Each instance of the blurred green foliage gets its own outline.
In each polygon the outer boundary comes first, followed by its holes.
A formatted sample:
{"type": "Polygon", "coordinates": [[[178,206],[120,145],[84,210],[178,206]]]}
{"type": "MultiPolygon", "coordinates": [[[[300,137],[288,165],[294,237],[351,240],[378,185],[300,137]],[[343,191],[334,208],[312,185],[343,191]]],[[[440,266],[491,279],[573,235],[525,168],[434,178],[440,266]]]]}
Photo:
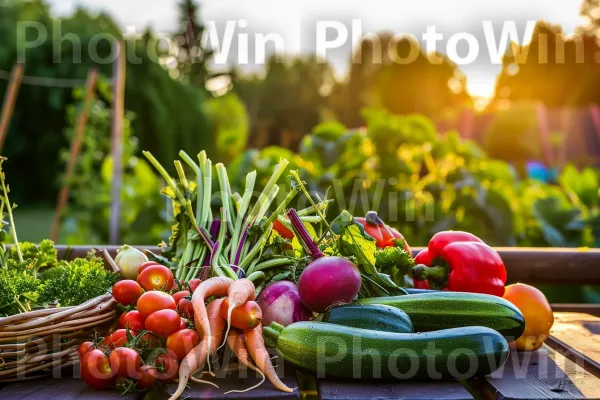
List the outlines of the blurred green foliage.
{"type": "MultiPolygon", "coordinates": [[[[112,43],[106,37],[121,38],[120,30],[112,19],[104,13],[92,14],[79,8],[70,16],[55,19],[51,16],[46,2],[39,0],[25,1],[6,1],[2,3],[0,15],[0,35],[2,42],[0,49],[0,70],[11,70],[19,55],[24,56],[24,74],[48,78],[85,80],[90,68],[96,67],[104,77],[112,77],[112,43]],[[30,46],[39,35],[40,43],[30,46]]],[[[149,150],[166,165],[170,165],[180,148],[195,152],[200,148],[212,151],[213,142],[205,110],[206,90],[174,80],[158,60],[162,55],[150,31],[141,40],[127,40],[127,74],[125,96],[125,108],[143,117],[132,121],[141,148],[149,150]]],[[[13,197],[18,203],[22,200],[53,203],[56,197],[56,175],[62,168],[59,151],[68,146],[67,138],[61,134],[69,117],[67,109],[74,101],[71,87],[51,87],[22,84],[20,90],[3,154],[12,161],[5,166],[13,184],[13,197]],[[37,178],[35,185],[22,184],[33,176],[37,178]]],[[[6,93],[7,81],[0,79],[0,94],[6,93]]]]}
{"type": "Polygon", "coordinates": [[[218,155],[217,159],[226,164],[238,155],[243,152],[247,145],[249,126],[249,122],[248,115],[244,106],[236,94],[230,92],[223,96],[209,99],[206,105],[207,114],[210,120],[211,128],[211,133],[216,139],[216,151],[218,155]]]}
{"type": "MultiPolygon", "coordinates": [[[[600,208],[598,204],[598,171],[589,168],[580,171],[569,165],[563,170],[556,185],[520,178],[513,166],[507,162],[491,158],[473,141],[462,139],[456,132],[438,133],[431,120],[420,115],[399,116],[382,110],[363,110],[367,128],[350,131],[338,122],[325,122],[314,128],[312,134],[305,136],[298,153],[272,147],[261,150],[249,150],[232,161],[232,168],[245,172],[254,168],[259,169],[259,176],[265,176],[281,157],[291,160],[293,167],[298,167],[310,190],[323,196],[326,192],[336,200],[327,215],[334,216],[345,208],[355,215],[364,215],[369,209],[377,210],[381,217],[399,229],[412,245],[426,245],[433,233],[448,229],[470,231],[494,246],[554,246],[575,247],[600,245],[600,208]]],[[[230,174],[238,179],[233,185],[241,187],[244,173],[230,174]]]]}
{"type": "MultiPolygon", "coordinates": [[[[112,159],[110,153],[110,110],[108,106],[111,94],[105,82],[101,80],[99,87],[104,99],[98,99],[93,102],[83,141],[82,151],[79,156],[76,168],[71,180],[70,202],[64,217],[61,239],[68,244],[109,244],[109,223],[111,199],[112,173],[112,159]]],[[[161,182],[145,159],[135,156],[138,144],[137,138],[133,136],[134,114],[128,111],[125,118],[123,142],[123,172],[121,194],[120,238],[123,243],[134,244],[156,244],[168,237],[167,202],[160,196],[161,182]]],[[[76,105],[68,105],[67,112],[69,125],[64,134],[70,141],[74,135],[74,127],[79,111],[76,105]]],[[[78,99],[83,96],[83,90],[76,90],[73,98],[78,99]]],[[[62,160],[68,160],[69,150],[62,150],[62,160]]]]}
{"type": "Polygon", "coordinates": [[[525,165],[528,161],[541,159],[541,149],[542,145],[538,123],[538,117],[535,103],[530,103],[514,104],[511,108],[496,113],[490,125],[485,132],[484,146],[490,157],[502,159],[512,163],[518,167],[520,173],[525,174],[525,165]]]}

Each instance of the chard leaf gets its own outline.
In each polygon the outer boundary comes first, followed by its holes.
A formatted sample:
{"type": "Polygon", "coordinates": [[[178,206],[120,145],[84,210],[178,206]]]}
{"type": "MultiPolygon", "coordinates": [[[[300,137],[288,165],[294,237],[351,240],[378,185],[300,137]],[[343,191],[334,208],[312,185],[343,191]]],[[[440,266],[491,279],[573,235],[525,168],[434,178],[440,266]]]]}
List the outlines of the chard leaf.
{"type": "Polygon", "coordinates": [[[355,258],[359,268],[363,272],[367,274],[375,274],[378,272],[375,266],[376,259],[375,254],[377,249],[375,239],[366,234],[362,225],[355,221],[351,214],[345,210],[332,222],[332,231],[339,235],[338,244],[339,251],[343,256],[355,258]]]}

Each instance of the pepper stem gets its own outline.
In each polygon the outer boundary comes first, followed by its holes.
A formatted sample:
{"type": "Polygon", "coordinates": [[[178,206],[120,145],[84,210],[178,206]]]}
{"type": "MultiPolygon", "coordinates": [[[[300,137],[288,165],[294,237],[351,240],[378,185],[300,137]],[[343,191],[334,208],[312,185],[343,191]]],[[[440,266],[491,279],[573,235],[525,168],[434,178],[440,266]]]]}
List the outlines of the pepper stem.
{"type": "Polygon", "coordinates": [[[384,226],[384,223],[378,215],[376,211],[369,211],[366,213],[365,220],[370,224],[380,226],[384,226]]]}
{"type": "Polygon", "coordinates": [[[448,268],[442,265],[438,265],[431,267],[429,267],[423,264],[419,264],[412,268],[413,279],[421,281],[426,279],[429,283],[431,288],[436,290],[440,290],[444,288],[447,284],[448,274],[448,268]]]}

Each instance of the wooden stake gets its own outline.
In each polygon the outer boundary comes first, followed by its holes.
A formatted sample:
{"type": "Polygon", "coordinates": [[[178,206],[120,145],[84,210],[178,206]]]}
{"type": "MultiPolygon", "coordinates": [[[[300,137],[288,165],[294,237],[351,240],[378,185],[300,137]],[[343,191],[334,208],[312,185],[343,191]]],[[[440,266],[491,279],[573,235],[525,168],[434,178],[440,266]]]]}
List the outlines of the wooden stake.
{"type": "Polygon", "coordinates": [[[124,104],[124,97],[126,66],[125,47],[122,41],[115,42],[117,58],[114,64],[113,73],[113,91],[112,124],[112,135],[111,150],[113,166],[111,194],[111,207],[109,231],[110,244],[119,244],[120,213],[121,207],[121,190],[122,182],[123,134],[124,104]]]}
{"type": "Polygon", "coordinates": [[[543,152],[543,157],[547,166],[552,167],[556,165],[551,145],[550,135],[549,128],[549,123],[547,109],[543,103],[538,103],[537,108],[536,106],[537,114],[538,124],[541,141],[543,152]]]}
{"type": "Polygon", "coordinates": [[[589,108],[595,130],[595,134],[596,134],[599,140],[600,140],[600,107],[596,104],[592,104],[589,108]]]}
{"type": "Polygon", "coordinates": [[[474,117],[472,109],[464,109],[461,114],[461,118],[459,132],[463,138],[467,139],[471,139],[473,134],[473,129],[474,117]]]}
{"type": "Polygon", "coordinates": [[[70,189],[70,183],[75,166],[82,147],[83,138],[89,117],[89,113],[94,96],[97,78],[97,70],[93,69],[89,71],[86,84],[86,90],[82,109],[78,117],[75,132],[75,136],[71,143],[69,157],[65,172],[65,182],[58,195],[56,208],[54,214],[50,238],[56,243],[59,239],[62,213],[68,202],[68,198],[70,189]]]}
{"type": "Polygon", "coordinates": [[[560,172],[567,163],[567,152],[568,140],[571,128],[571,116],[572,116],[570,108],[562,108],[559,110],[560,114],[560,123],[561,129],[560,134],[562,135],[561,139],[561,143],[559,143],[557,151],[557,168],[560,172]]]}
{"type": "Polygon", "coordinates": [[[11,120],[15,104],[20,86],[23,73],[23,63],[16,63],[13,67],[9,83],[3,105],[2,112],[0,119],[0,154],[2,153],[3,147],[8,130],[10,120],[11,120]]]}

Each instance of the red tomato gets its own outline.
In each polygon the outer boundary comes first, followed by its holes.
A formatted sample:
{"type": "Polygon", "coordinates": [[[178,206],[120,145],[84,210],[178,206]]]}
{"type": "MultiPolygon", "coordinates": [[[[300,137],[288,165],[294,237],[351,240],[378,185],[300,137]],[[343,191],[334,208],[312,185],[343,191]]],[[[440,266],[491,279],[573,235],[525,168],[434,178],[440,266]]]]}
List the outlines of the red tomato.
{"type": "Polygon", "coordinates": [[[91,387],[97,390],[107,389],[112,384],[114,375],[111,369],[109,359],[101,350],[94,349],[85,354],[80,363],[80,370],[82,379],[91,387]]]}
{"type": "Polygon", "coordinates": [[[143,365],[138,372],[139,377],[137,383],[137,388],[141,390],[149,389],[154,386],[157,380],[158,376],[158,371],[155,367],[148,365],[143,365]]]}
{"type": "Polygon", "coordinates": [[[183,359],[199,342],[199,337],[198,333],[194,330],[188,329],[183,329],[172,334],[168,337],[167,342],[167,349],[171,351],[176,355],[179,360],[183,360],[183,359]]]}
{"type": "Polygon", "coordinates": [[[139,275],[137,279],[138,282],[144,290],[148,291],[153,290],[163,290],[168,292],[172,289],[174,282],[174,277],[170,269],[162,265],[151,265],[144,269],[139,275]]]}
{"type": "Polygon", "coordinates": [[[172,295],[173,298],[176,304],[179,304],[179,302],[182,298],[190,296],[190,292],[187,290],[182,290],[172,295]]]}
{"type": "Polygon", "coordinates": [[[120,347],[113,350],[109,356],[110,368],[116,376],[127,378],[137,378],[138,376],[137,372],[141,366],[141,358],[138,352],[130,348],[120,347]]]}
{"type": "Polygon", "coordinates": [[[89,341],[87,341],[82,343],[81,343],[77,350],[78,354],[80,359],[87,353],[95,348],[94,343],[89,341]]]}
{"type": "Polygon", "coordinates": [[[156,311],[164,309],[169,309],[176,310],[176,304],[172,297],[168,294],[160,291],[150,291],[145,293],[138,299],[137,304],[137,308],[141,315],[145,318],[156,311]]]}
{"type": "Polygon", "coordinates": [[[187,318],[192,318],[194,314],[193,306],[192,303],[191,299],[182,298],[178,303],[177,308],[182,317],[187,318]]]}
{"type": "Polygon", "coordinates": [[[197,278],[196,278],[189,280],[188,284],[190,291],[193,293],[200,284],[201,282],[201,280],[197,278]]]}
{"type": "Polygon", "coordinates": [[[172,290],[175,293],[180,291],[187,290],[187,285],[186,281],[182,280],[174,279],[174,284],[172,290]]]}
{"type": "Polygon", "coordinates": [[[187,328],[187,320],[185,318],[181,318],[181,321],[179,330],[182,330],[187,328]]]}
{"type": "Polygon", "coordinates": [[[150,266],[155,265],[161,265],[157,262],[153,261],[149,261],[142,263],[138,268],[138,275],[145,269],[150,266]]]}
{"type": "Polygon", "coordinates": [[[159,338],[155,335],[149,332],[146,332],[140,339],[140,343],[146,348],[154,348],[165,347],[163,346],[162,346],[160,338],[159,338]]]}
{"type": "Polygon", "coordinates": [[[144,324],[145,319],[142,316],[137,310],[131,310],[133,311],[126,312],[122,314],[118,321],[118,328],[127,328],[131,329],[135,331],[139,330],[143,330],[145,325],[144,324]]]}
{"type": "Polygon", "coordinates": [[[158,378],[159,382],[167,383],[174,382],[178,375],[179,363],[176,357],[171,351],[167,353],[163,353],[158,356],[155,361],[155,364],[159,371],[158,378]]]}
{"type": "MultiPolygon", "coordinates": [[[[115,348],[124,346],[127,342],[127,329],[118,329],[108,336],[104,338],[100,344],[102,346],[104,346],[110,349],[114,349],[115,348]]],[[[131,329],[130,332],[135,337],[135,332],[131,329]]]]}
{"type": "Polygon", "coordinates": [[[121,280],[113,285],[112,292],[113,296],[117,302],[124,306],[134,304],[143,293],[141,286],[137,282],[133,280],[121,280]]]}
{"type": "Polygon", "coordinates": [[[145,329],[161,337],[167,337],[180,329],[181,318],[175,310],[167,309],[160,310],[153,313],[146,318],[145,325],[145,329]]]}

